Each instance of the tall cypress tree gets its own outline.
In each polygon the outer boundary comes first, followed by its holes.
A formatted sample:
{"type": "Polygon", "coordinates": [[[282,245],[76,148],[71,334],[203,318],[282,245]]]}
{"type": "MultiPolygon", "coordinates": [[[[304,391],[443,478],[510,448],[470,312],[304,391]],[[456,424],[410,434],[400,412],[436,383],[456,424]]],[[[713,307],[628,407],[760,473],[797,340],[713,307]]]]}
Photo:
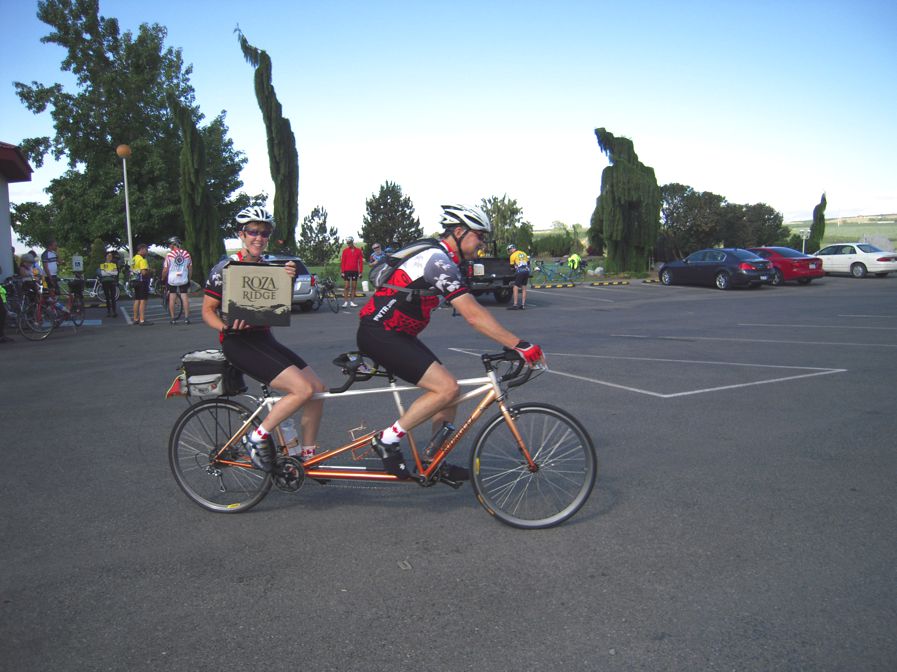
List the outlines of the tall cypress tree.
{"type": "MultiPolygon", "coordinates": [[[[600,227],[607,249],[606,265],[609,270],[618,272],[627,271],[641,272],[647,270],[659,230],[661,195],[653,169],[640,162],[630,139],[616,137],[603,128],[594,130],[600,147],[611,163],[602,173],[601,191],[592,220],[592,227],[600,227]]],[[[596,240],[596,235],[590,232],[590,240],[596,240]]]]}
{"type": "Polygon", "coordinates": [[[820,202],[815,207],[813,211],[813,220],[810,231],[810,236],[806,244],[806,248],[808,253],[819,250],[821,248],[825,230],[825,212],[827,205],[826,194],[823,192],[820,202]]]}
{"type": "Polygon", "coordinates": [[[192,256],[194,278],[202,284],[207,273],[225,251],[223,237],[219,229],[219,217],[217,209],[211,197],[207,179],[207,163],[205,143],[195,123],[191,109],[179,103],[176,99],[169,97],[169,102],[182,135],[183,142],[180,154],[180,198],[185,227],[185,246],[192,256]]]}
{"type": "Polygon", "coordinates": [[[255,69],[255,94],[265,122],[270,171],[275,188],[274,201],[275,239],[284,240],[284,247],[296,252],[296,230],[298,223],[298,192],[299,168],[295,137],[289,120],[283,116],[282,108],[272,84],[272,64],[270,56],[264,51],[251,45],[237,27],[238,39],[245,58],[255,69]]]}

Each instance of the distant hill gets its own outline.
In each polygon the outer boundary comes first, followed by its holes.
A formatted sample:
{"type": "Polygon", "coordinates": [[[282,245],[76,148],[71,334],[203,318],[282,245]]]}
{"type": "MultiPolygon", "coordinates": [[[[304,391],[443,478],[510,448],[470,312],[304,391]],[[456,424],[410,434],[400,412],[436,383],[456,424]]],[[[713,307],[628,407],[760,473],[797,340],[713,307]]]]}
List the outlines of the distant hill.
{"type": "MultiPolygon", "coordinates": [[[[875,244],[876,238],[889,240],[891,249],[897,247],[897,214],[884,214],[880,215],[860,216],[838,218],[826,218],[826,229],[823,243],[828,244],[842,242],[849,242],[866,239],[875,244]]],[[[808,228],[812,225],[812,220],[786,222],[784,225],[792,229],[808,228]]]]}

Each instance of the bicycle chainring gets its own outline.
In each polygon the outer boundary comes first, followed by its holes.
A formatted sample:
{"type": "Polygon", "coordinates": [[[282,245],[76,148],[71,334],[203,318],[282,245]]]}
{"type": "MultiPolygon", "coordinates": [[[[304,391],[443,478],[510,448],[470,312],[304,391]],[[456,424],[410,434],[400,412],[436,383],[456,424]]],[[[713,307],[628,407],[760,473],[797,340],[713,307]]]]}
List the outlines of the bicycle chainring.
{"type": "Polygon", "coordinates": [[[273,474],[273,481],[275,486],[282,491],[291,493],[298,491],[303,484],[305,479],[305,472],[301,462],[296,457],[278,457],[273,474]]]}

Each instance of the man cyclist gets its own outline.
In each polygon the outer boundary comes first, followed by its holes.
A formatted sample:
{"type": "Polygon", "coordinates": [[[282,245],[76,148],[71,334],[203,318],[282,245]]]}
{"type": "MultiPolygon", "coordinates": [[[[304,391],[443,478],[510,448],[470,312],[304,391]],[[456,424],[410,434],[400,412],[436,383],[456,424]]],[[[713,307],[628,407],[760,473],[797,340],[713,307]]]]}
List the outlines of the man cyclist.
{"type": "Polygon", "coordinates": [[[51,291],[51,295],[55,298],[59,295],[59,283],[58,276],[60,259],[58,253],[58,245],[56,239],[50,239],[47,244],[45,251],[41,255],[41,264],[44,274],[44,280],[47,288],[51,291]]]}
{"type": "Polygon", "coordinates": [[[170,249],[163,263],[162,276],[163,280],[170,287],[169,302],[170,324],[175,325],[175,306],[180,294],[183,300],[184,324],[190,324],[189,313],[189,287],[192,268],[192,258],[188,251],[182,248],[181,240],[175,236],[168,240],[170,249]]]}
{"type": "MultiPolygon", "coordinates": [[[[417,336],[429,323],[431,311],[438,306],[442,296],[477,331],[504,346],[515,349],[528,364],[533,365],[545,359],[538,345],[528,343],[501,326],[491,313],[480,305],[466,285],[458,265],[462,259],[473,259],[491,232],[491,221],[479,208],[444,204],[441,223],[445,230],[438,242],[402,262],[391,275],[388,287],[379,288],[361,310],[357,339],[359,349],[393,374],[423,389],[425,393],[414,401],[395,423],[373,437],[372,446],[383,461],[385,470],[401,479],[409,476],[399,442],[406,433],[432,415],[434,429],[454,419],[456,407],[450,405],[459,395],[459,386],[455,377],[417,336]]],[[[448,479],[458,481],[470,478],[467,469],[447,464],[448,479]]]]}
{"type": "Polygon", "coordinates": [[[526,253],[520,250],[519,251],[513,243],[507,246],[507,250],[510,254],[509,261],[510,265],[515,269],[515,276],[513,287],[512,305],[507,308],[513,310],[518,309],[518,288],[522,289],[521,293],[522,295],[519,310],[525,310],[526,300],[527,286],[530,274],[529,257],[526,253]]]}
{"type": "Polygon", "coordinates": [[[575,253],[570,254],[567,260],[567,264],[571,271],[577,271],[580,267],[582,261],[581,256],[574,252],[575,253]]]}
{"type": "MultiPolygon", "coordinates": [[[[312,400],[313,394],[326,391],[324,384],[300,356],[276,340],[267,326],[254,326],[240,319],[228,326],[220,315],[223,285],[223,266],[230,261],[241,262],[265,263],[262,257],[273,230],[273,218],[263,207],[247,207],[237,214],[236,221],[241,227],[237,234],[243,248],[230,258],[218,262],[211,270],[206,283],[202,311],[203,320],[210,327],[218,332],[222,350],[226,358],[236,367],[251,377],[285,393],[249,437],[249,451],[254,467],[266,472],[273,471],[277,455],[269,434],[280,424],[303,407],[301,423],[302,437],[300,460],[314,455],[316,439],[323,408],[323,400],[312,400]]],[[[293,280],[297,272],[294,262],[287,262],[284,272],[293,280]]]]}

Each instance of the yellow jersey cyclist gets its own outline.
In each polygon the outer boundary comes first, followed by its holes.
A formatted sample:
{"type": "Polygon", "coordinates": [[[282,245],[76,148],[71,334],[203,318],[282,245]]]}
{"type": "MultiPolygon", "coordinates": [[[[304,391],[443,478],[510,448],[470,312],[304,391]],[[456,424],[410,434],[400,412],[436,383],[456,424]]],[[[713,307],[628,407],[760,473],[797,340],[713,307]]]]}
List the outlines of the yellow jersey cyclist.
{"type": "MultiPolygon", "coordinates": [[[[361,311],[357,339],[359,349],[380,365],[402,379],[423,389],[424,393],[414,401],[395,423],[373,437],[372,446],[382,460],[386,471],[400,478],[410,477],[400,445],[401,438],[409,431],[432,416],[434,429],[454,420],[456,407],[449,405],[459,396],[459,386],[455,377],[418,337],[429,323],[431,312],[439,305],[441,296],[478,332],[515,351],[531,366],[545,359],[539,346],[522,340],[504,327],[471,294],[458,266],[463,259],[474,259],[491,233],[491,224],[487,215],[478,208],[444,204],[441,223],[444,231],[438,243],[404,260],[391,275],[388,285],[377,290],[361,311]]],[[[470,474],[462,467],[447,465],[447,478],[456,481],[468,480],[470,474]]]]}
{"type": "MultiPolygon", "coordinates": [[[[241,227],[237,234],[242,247],[235,255],[216,264],[209,273],[202,308],[202,318],[207,325],[218,332],[223,353],[233,365],[251,377],[284,393],[249,438],[251,459],[254,466],[263,471],[272,472],[276,461],[276,451],[269,435],[278,425],[302,408],[300,460],[313,456],[323,408],[323,401],[312,398],[315,393],[324,392],[326,387],[309,365],[297,354],[276,340],[267,326],[254,326],[240,319],[228,326],[221,317],[223,267],[228,261],[264,263],[262,257],[273,230],[273,217],[262,207],[248,207],[237,213],[236,221],[241,227]]],[[[293,279],[296,274],[296,266],[288,261],[284,271],[293,279]]]]}

